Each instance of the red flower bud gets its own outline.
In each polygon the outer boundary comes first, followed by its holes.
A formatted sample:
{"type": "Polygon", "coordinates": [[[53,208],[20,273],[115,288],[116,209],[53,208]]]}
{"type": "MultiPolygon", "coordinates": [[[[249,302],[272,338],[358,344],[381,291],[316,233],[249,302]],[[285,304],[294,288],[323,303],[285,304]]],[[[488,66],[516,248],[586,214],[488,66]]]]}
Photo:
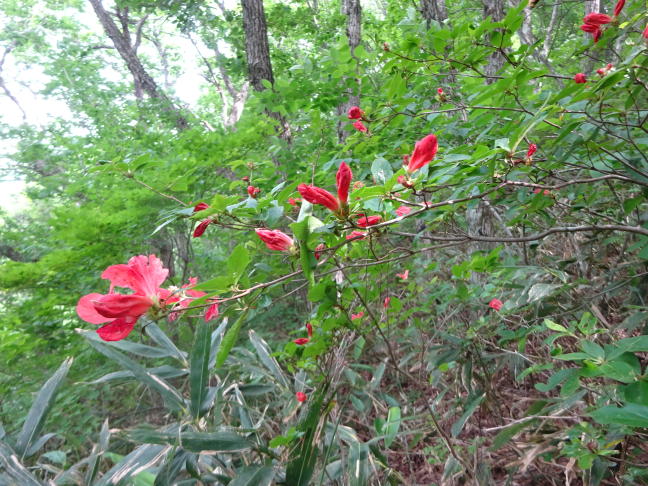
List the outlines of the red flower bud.
{"type": "Polygon", "coordinates": [[[614,17],[618,17],[624,7],[625,3],[625,0],[618,0],[615,6],[614,11],[613,13],[614,17]]]}
{"type": "Polygon", "coordinates": [[[292,341],[294,342],[294,343],[301,346],[306,344],[310,341],[309,340],[308,338],[298,338],[292,341]]]}
{"type": "Polygon", "coordinates": [[[247,191],[250,197],[252,198],[256,198],[256,197],[260,192],[261,191],[260,189],[253,186],[248,186],[247,191]]]}
{"type": "Polygon", "coordinates": [[[588,24],[584,24],[580,26],[580,29],[587,33],[589,33],[593,34],[599,31],[600,31],[600,27],[598,25],[588,24]]]}
{"type": "Polygon", "coordinates": [[[295,245],[291,237],[278,230],[267,230],[258,228],[254,230],[259,237],[266,245],[269,249],[279,251],[288,251],[295,245]]]}
{"type": "Polygon", "coordinates": [[[348,114],[348,118],[351,119],[360,119],[364,116],[364,111],[362,110],[357,106],[354,106],[349,109],[348,114]]]}
{"type": "Polygon", "coordinates": [[[410,173],[414,172],[427,164],[434,159],[438,149],[438,145],[437,138],[434,134],[430,134],[417,142],[406,170],[410,173]]]}
{"type": "Polygon", "coordinates": [[[206,229],[212,221],[211,219],[206,219],[202,221],[201,221],[197,227],[195,229],[193,233],[193,238],[202,236],[206,229]]]}
{"type": "Polygon", "coordinates": [[[301,392],[298,392],[295,394],[297,401],[301,403],[306,401],[307,400],[307,396],[305,393],[301,392]]]}
{"type": "Polygon", "coordinates": [[[374,215],[376,216],[362,217],[358,219],[356,224],[360,227],[364,228],[378,224],[381,220],[381,216],[380,216],[374,215]]]}
{"type": "Polygon", "coordinates": [[[209,205],[203,202],[202,202],[200,203],[199,203],[194,207],[193,212],[194,213],[204,210],[210,207],[209,205]]]}
{"type": "Polygon", "coordinates": [[[250,177],[248,176],[243,176],[241,180],[245,182],[249,182],[250,181],[250,177]]]}
{"type": "Polygon", "coordinates": [[[321,254],[322,250],[326,249],[326,247],[324,244],[320,244],[315,248],[314,255],[317,261],[318,260],[321,258],[321,254]]]}
{"type": "Polygon", "coordinates": [[[383,303],[383,307],[386,309],[388,308],[390,304],[391,299],[389,296],[385,298],[383,303]]]}
{"type": "Polygon", "coordinates": [[[527,153],[527,158],[530,159],[537,150],[537,145],[535,144],[530,144],[527,153]]]}
{"type": "Polygon", "coordinates": [[[489,307],[494,309],[494,310],[498,311],[502,308],[503,304],[501,300],[497,299],[493,299],[488,303],[489,307]]]}
{"type": "Polygon", "coordinates": [[[437,87],[437,92],[439,96],[443,96],[444,94],[444,93],[443,89],[439,87],[438,89],[437,87]]]}
{"type": "Polygon", "coordinates": [[[337,190],[338,194],[338,198],[340,202],[346,204],[348,201],[348,197],[350,184],[353,176],[352,172],[348,165],[343,161],[340,166],[336,175],[337,190]]]}
{"type": "Polygon", "coordinates": [[[346,237],[347,240],[354,239],[363,239],[366,237],[366,233],[359,231],[353,231],[348,235],[346,237]]]}
{"type": "Polygon", "coordinates": [[[311,323],[308,323],[306,324],[307,332],[309,338],[313,336],[313,328],[311,323]]]}
{"type": "Polygon", "coordinates": [[[587,24],[597,26],[603,25],[612,22],[612,18],[606,14],[596,13],[590,13],[584,17],[584,23],[587,24]]]}
{"type": "Polygon", "coordinates": [[[333,212],[337,212],[339,209],[339,202],[332,194],[325,190],[315,186],[303,184],[301,184],[297,187],[298,191],[305,200],[313,204],[323,205],[333,212]]]}
{"type": "Polygon", "coordinates": [[[582,73],[577,73],[574,77],[574,79],[575,83],[579,84],[583,84],[587,82],[586,75],[582,73]]]}
{"type": "Polygon", "coordinates": [[[360,121],[359,120],[353,123],[353,127],[357,129],[359,131],[365,133],[368,131],[367,127],[360,121]]]}
{"type": "Polygon", "coordinates": [[[397,216],[401,217],[410,213],[411,212],[411,208],[403,205],[398,208],[395,211],[397,215],[397,216]]]}
{"type": "Polygon", "coordinates": [[[643,38],[647,40],[648,40],[648,23],[642,34],[643,38]]]}
{"type": "Polygon", "coordinates": [[[364,312],[362,311],[356,314],[352,314],[351,316],[351,320],[354,320],[362,318],[364,316],[364,312]]]}

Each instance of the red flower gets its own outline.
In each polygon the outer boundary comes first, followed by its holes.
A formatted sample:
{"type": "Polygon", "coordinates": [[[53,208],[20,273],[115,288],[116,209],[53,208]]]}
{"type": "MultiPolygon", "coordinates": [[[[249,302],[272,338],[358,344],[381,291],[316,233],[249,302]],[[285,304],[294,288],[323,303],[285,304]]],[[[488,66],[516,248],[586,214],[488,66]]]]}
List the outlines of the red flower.
{"type": "Polygon", "coordinates": [[[385,298],[383,303],[383,307],[386,309],[388,308],[390,304],[391,299],[389,296],[385,298]]]}
{"type": "Polygon", "coordinates": [[[437,87],[437,91],[438,95],[443,96],[444,94],[444,93],[443,89],[439,87],[438,89],[437,87]]]}
{"type": "Polygon", "coordinates": [[[348,165],[343,161],[340,166],[336,175],[336,182],[337,186],[338,198],[339,202],[343,204],[347,204],[350,184],[353,176],[352,172],[348,165]]]}
{"type": "MultiPolygon", "coordinates": [[[[201,291],[193,290],[193,288],[197,283],[197,278],[191,277],[188,284],[183,285],[180,289],[176,289],[172,292],[172,296],[166,299],[166,303],[175,303],[174,312],[171,312],[168,317],[169,321],[173,321],[177,319],[179,315],[179,312],[189,306],[194,299],[202,297],[206,295],[206,293],[201,291]]],[[[219,312],[218,303],[216,302],[209,307],[205,313],[204,318],[207,322],[218,316],[219,312]]]]}
{"type": "Polygon", "coordinates": [[[309,338],[313,336],[313,328],[311,323],[306,323],[306,327],[308,336],[309,338]]]}
{"type": "Polygon", "coordinates": [[[618,0],[615,6],[613,13],[614,17],[618,17],[624,7],[625,4],[625,0],[618,0]]]}
{"type": "Polygon", "coordinates": [[[159,307],[163,301],[171,296],[171,292],[159,287],[164,281],[168,274],[168,269],[164,268],[161,261],[154,255],[146,256],[140,255],[130,259],[128,264],[123,264],[110,266],[102,273],[102,277],[111,281],[109,294],[92,293],[81,297],[77,304],[76,311],[80,318],[87,322],[94,324],[105,324],[96,331],[104,341],[115,341],[123,339],[129,335],[138,319],[152,307],[159,307]],[[135,293],[126,295],[112,293],[115,286],[129,288],[135,293]]]}
{"type": "Polygon", "coordinates": [[[353,231],[348,235],[346,237],[347,240],[356,239],[363,239],[366,237],[366,233],[359,231],[353,231]]]}
{"type": "Polygon", "coordinates": [[[434,134],[430,134],[417,142],[408,164],[407,171],[410,173],[414,172],[427,164],[434,159],[438,149],[438,145],[437,138],[434,134]]]}
{"type": "Polygon", "coordinates": [[[258,228],[254,230],[259,237],[266,245],[270,250],[283,251],[290,251],[294,246],[293,240],[287,235],[279,230],[269,230],[258,228]]]}
{"type": "Polygon", "coordinates": [[[531,162],[533,156],[537,150],[537,145],[535,144],[530,144],[526,155],[526,160],[527,162],[531,162]]]}
{"type": "Polygon", "coordinates": [[[359,131],[365,133],[368,131],[367,127],[360,121],[359,120],[353,123],[353,127],[357,129],[359,131]]]}
{"type": "Polygon", "coordinates": [[[322,243],[317,246],[314,251],[314,255],[316,259],[317,260],[319,260],[321,258],[321,254],[324,249],[326,249],[326,246],[322,243]]]}
{"type": "Polygon", "coordinates": [[[606,24],[612,22],[612,18],[606,14],[596,13],[590,13],[584,17],[584,23],[589,25],[598,26],[606,24]]]}
{"type": "Polygon", "coordinates": [[[360,119],[364,116],[364,111],[362,110],[357,106],[354,106],[349,109],[348,114],[348,119],[360,119]]]}
{"type": "Polygon", "coordinates": [[[207,310],[204,317],[205,321],[209,321],[219,316],[219,310],[218,303],[213,303],[207,310]]]}
{"type": "Polygon", "coordinates": [[[333,212],[337,212],[339,209],[339,203],[336,197],[327,191],[318,187],[304,184],[300,184],[297,189],[298,191],[305,200],[313,204],[323,205],[333,212]]]}
{"type": "Polygon", "coordinates": [[[409,274],[409,270],[405,270],[404,272],[400,274],[398,273],[395,275],[404,281],[408,279],[409,274]]]}
{"type": "Polygon", "coordinates": [[[586,75],[582,73],[577,73],[574,77],[574,79],[575,83],[579,84],[583,84],[587,82],[586,75]]]}
{"type": "Polygon", "coordinates": [[[300,346],[307,344],[309,342],[309,338],[298,338],[292,341],[294,342],[294,343],[300,346]]]}
{"type": "Polygon", "coordinates": [[[306,401],[307,400],[307,396],[305,393],[301,392],[298,392],[295,394],[297,401],[301,403],[306,401]]]}
{"type": "Polygon", "coordinates": [[[351,316],[351,320],[356,320],[362,318],[364,316],[364,312],[362,311],[356,314],[352,314],[351,316]]]}
{"type": "Polygon", "coordinates": [[[497,311],[498,311],[502,308],[503,304],[501,300],[497,299],[493,299],[488,303],[489,307],[497,311]]]}
{"type": "Polygon", "coordinates": [[[643,38],[648,40],[648,23],[642,34],[643,38]]]}
{"type": "Polygon", "coordinates": [[[206,219],[202,221],[201,221],[197,227],[195,229],[193,233],[193,237],[198,237],[202,236],[208,226],[212,223],[212,219],[206,219]]]}
{"type": "Polygon", "coordinates": [[[253,186],[248,186],[247,191],[250,197],[252,198],[256,198],[256,197],[260,192],[261,191],[260,189],[253,186]]]}
{"type": "Polygon", "coordinates": [[[598,31],[600,31],[600,29],[598,25],[588,24],[584,24],[580,26],[580,29],[587,33],[589,33],[593,34],[598,31]]]}
{"type": "Polygon", "coordinates": [[[403,205],[398,208],[395,211],[397,215],[397,216],[401,217],[406,215],[410,213],[411,212],[411,208],[403,205]]]}
{"type": "Polygon", "coordinates": [[[376,215],[377,216],[362,217],[358,219],[356,224],[360,227],[364,228],[378,224],[382,218],[381,217],[376,215]]]}
{"type": "Polygon", "coordinates": [[[302,201],[301,200],[300,198],[289,198],[288,201],[289,204],[296,207],[297,206],[300,204],[298,203],[302,201]]]}
{"type": "Polygon", "coordinates": [[[193,212],[194,213],[204,210],[210,207],[209,205],[203,202],[202,202],[200,203],[199,203],[194,207],[193,212]]]}

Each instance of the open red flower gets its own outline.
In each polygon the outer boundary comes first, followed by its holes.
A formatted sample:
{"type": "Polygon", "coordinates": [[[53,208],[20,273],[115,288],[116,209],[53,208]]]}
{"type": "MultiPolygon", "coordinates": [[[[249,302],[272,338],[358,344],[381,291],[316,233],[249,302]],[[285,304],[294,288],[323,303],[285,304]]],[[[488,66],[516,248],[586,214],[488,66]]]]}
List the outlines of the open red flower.
{"type": "Polygon", "coordinates": [[[362,123],[363,122],[359,120],[355,122],[354,121],[353,126],[354,128],[359,131],[365,133],[368,131],[367,127],[362,123]]]}
{"type": "Polygon", "coordinates": [[[307,400],[307,396],[305,393],[301,392],[298,392],[295,394],[297,401],[301,403],[306,401],[307,400]]]}
{"type": "Polygon", "coordinates": [[[87,322],[94,324],[105,324],[96,331],[104,341],[114,341],[123,339],[129,335],[138,319],[152,307],[158,307],[164,305],[164,301],[171,298],[171,292],[160,287],[166,278],[169,271],[163,267],[162,262],[154,255],[147,256],[141,255],[131,258],[127,264],[113,265],[107,268],[102,274],[102,278],[110,280],[111,284],[109,294],[92,293],[81,297],[77,304],[76,311],[80,318],[87,322]],[[113,293],[114,287],[122,287],[131,289],[135,293],[126,295],[113,293]]]}
{"type": "MultiPolygon", "coordinates": [[[[172,296],[166,299],[166,303],[176,303],[173,310],[168,317],[169,321],[173,321],[177,319],[181,311],[185,309],[191,304],[193,300],[207,295],[205,292],[192,289],[197,285],[197,278],[191,277],[188,283],[184,285],[179,289],[172,290],[172,296]]],[[[207,322],[218,316],[219,312],[218,303],[211,300],[212,304],[205,313],[204,318],[207,322]]]]}
{"type": "Polygon", "coordinates": [[[396,276],[400,278],[400,279],[404,281],[408,279],[409,274],[409,270],[406,270],[402,273],[397,273],[396,276]]]}
{"type": "Polygon", "coordinates": [[[351,320],[356,320],[362,318],[364,316],[364,312],[362,311],[356,314],[352,314],[351,316],[351,320]]]}
{"type": "Polygon", "coordinates": [[[583,84],[587,82],[586,75],[583,73],[577,73],[574,77],[574,79],[575,83],[579,84],[583,84]]]}
{"type": "Polygon", "coordinates": [[[351,119],[360,119],[364,116],[364,111],[362,110],[357,106],[354,106],[349,109],[348,114],[348,118],[351,119]]]}
{"type": "Polygon", "coordinates": [[[364,216],[358,219],[356,224],[360,227],[364,228],[378,224],[381,220],[381,216],[375,215],[373,216],[367,216],[369,217],[364,216]]]}
{"type": "Polygon", "coordinates": [[[395,213],[400,217],[404,216],[410,213],[411,212],[411,208],[407,206],[403,205],[401,206],[395,210],[395,213]]]}
{"type": "Polygon", "coordinates": [[[434,134],[430,134],[417,142],[407,165],[407,172],[412,173],[429,163],[436,155],[438,148],[438,143],[437,138],[434,134]]]}
{"type": "Polygon", "coordinates": [[[497,299],[493,299],[488,303],[489,307],[497,311],[501,310],[501,309],[503,306],[503,304],[501,300],[497,299]]]}
{"type": "Polygon", "coordinates": [[[279,251],[290,251],[294,246],[293,240],[287,235],[279,230],[269,230],[258,228],[254,230],[259,237],[266,245],[269,249],[279,251]]]}

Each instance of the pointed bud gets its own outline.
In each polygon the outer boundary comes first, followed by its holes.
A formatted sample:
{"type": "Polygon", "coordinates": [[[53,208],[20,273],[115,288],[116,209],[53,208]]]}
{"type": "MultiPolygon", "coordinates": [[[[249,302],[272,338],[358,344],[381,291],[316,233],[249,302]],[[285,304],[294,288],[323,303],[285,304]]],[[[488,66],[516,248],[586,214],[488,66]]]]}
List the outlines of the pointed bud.
{"type": "Polygon", "coordinates": [[[340,166],[336,175],[336,179],[338,196],[339,201],[345,205],[348,201],[348,197],[350,184],[353,176],[352,172],[348,165],[343,161],[340,166]]]}

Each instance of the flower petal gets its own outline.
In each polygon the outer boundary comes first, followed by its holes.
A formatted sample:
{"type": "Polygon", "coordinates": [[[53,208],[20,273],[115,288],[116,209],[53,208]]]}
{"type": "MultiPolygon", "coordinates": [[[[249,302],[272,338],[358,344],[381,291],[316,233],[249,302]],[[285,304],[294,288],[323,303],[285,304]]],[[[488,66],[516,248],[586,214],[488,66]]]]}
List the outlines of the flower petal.
{"type": "Polygon", "coordinates": [[[128,316],[136,318],[147,312],[153,304],[150,298],[143,295],[131,294],[132,295],[110,294],[105,295],[100,295],[94,302],[94,309],[101,315],[110,318],[119,318],[128,316]]]}
{"type": "Polygon", "coordinates": [[[124,317],[124,318],[117,319],[103,326],[97,330],[97,334],[105,341],[117,341],[126,338],[132,331],[137,320],[137,318],[124,317]]]}
{"type": "Polygon", "coordinates": [[[152,296],[157,295],[158,289],[168,276],[169,270],[163,267],[162,261],[154,255],[144,256],[146,255],[138,255],[129,260],[128,265],[131,269],[133,273],[133,288],[138,294],[152,296]]]}
{"type": "Polygon", "coordinates": [[[104,295],[97,293],[91,293],[80,298],[76,307],[76,312],[81,319],[92,324],[101,324],[112,321],[113,318],[103,316],[97,312],[94,306],[95,302],[104,295]]]}

